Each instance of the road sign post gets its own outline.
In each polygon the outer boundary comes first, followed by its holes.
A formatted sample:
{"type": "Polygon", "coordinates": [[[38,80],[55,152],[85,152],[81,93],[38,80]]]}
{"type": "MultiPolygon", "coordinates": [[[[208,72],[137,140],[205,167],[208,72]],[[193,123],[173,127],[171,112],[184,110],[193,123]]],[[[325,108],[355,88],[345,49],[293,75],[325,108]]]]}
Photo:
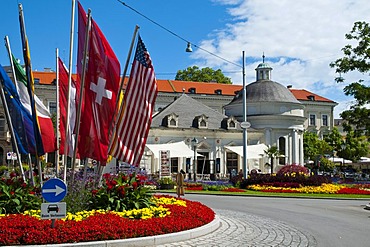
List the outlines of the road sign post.
{"type": "Polygon", "coordinates": [[[48,180],[43,184],[42,189],[42,195],[44,199],[48,202],[52,203],[55,202],[59,202],[66,196],[67,192],[67,187],[63,180],[57,178],[53,178],[48,180]]]}
{"type": "Polygon", "coordinates": [[[66,217],[66,202],[58,203],[67,195],[67,187],[63,180],[56,178],[51,178],[44,183],[42,187],[42,195],[44,199],[50,203],[42,203],[41,208],[41,219],[52,219],[51,229],[55,227],[55,219],[62,218],[66,217]]]}

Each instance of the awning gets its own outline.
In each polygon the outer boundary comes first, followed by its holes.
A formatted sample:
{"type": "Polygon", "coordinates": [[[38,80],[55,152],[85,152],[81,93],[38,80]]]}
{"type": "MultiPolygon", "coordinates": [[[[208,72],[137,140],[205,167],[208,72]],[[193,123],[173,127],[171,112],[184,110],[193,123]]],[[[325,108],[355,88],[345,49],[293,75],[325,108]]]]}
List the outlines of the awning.
{"type": "MultiPolygon", "coordinates": [[[[247,159],[258,159],[263,157],[264,155],[265,157],[265,150],[269,149],[268,148],[265,144],[259,144],[255,145],[248,145],[247,148],[247,159]]],[[[243,157],[243,146],[225,146],[225,148],[233,152],[234,152],[243,157]]]]}
{"type": "Polygon", "coordinates": [[[332,158],[334,157],[331,157],[327,158],[327,159],[335,163],[339,163],[343,164],[343,160],[344,162],[344,164],[352,163],[352,162],[351,160],[347,160],[342,158],[336,157],[332,158]]]}
{"type": "MultiPolygon", "coordinates": [[[[182,140],[181,142],[162,144],[146,144],[146,147],[152,152],[153,152],[155,158],[159,158],[159,152],[162,151],[170,151],[170,157],[193,157],[194,155],[194,151],[187,146],[182,140]]],[[[200,154],[196,153],[197,156],[203,156],[200,154]]]]}

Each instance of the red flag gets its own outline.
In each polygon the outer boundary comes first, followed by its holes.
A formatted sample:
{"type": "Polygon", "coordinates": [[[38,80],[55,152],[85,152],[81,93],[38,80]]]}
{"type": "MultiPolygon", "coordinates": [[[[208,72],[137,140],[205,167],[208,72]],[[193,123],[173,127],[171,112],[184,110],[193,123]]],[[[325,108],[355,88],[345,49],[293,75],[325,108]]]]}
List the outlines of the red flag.
{"type": "Polygon", "coordinates": [[[120,160],[135,165],[139,165],[145,146],[152,119],[152,115],[155,101],[158,91],[154,70],[150,56],[144,44],[139,36],[134,60],[129,79],[125,93],[123,105],[123,109],[119,114],[117,120],[116,130],[114,134],[110,150],[110,154],[120,160]]]}
{"type": "MultiPolygon", "coordinates": [[[[108,157],[109,131],[114,115],[116,104],[116,100],[119,89],[120,73],[120,65],[118,60],[105,37],[96,23],[92,20],[91,32],[89,42],[89,51],[87,69],[85,77],[84,94],[83,105],[81,115],[78,149],[81,158],[91,158],[105,164],[108,157]]],[[[87,23],[86,13],[78,2],[79,12],[79,20],[84,21],[81,23],[87,23]]],[[[79,31],[79,36],[86,33],[79,31]]],[[[78,53],[81,54],[83,51],[79,49],[78,53]]],[[[82,57],[80,54],[78,57],[82,57]]]]}
{"type": "Polygon", "coordinates": [[[68,96],[68,92],[70,92],[70,102],[69,115],[70,119],[69,124],[69,134],[68,150],[67,155],[73,158],[73,153],[75,142],[75,135],[73,135],[76,121],[76,107],[77,105],[75,101],[76,97],[79,93],[79,88],[76,88],[76,83],[72,78],[71,85],[71,89],[69,90],[68,79],[69,81],[68,71],[66,67],[60,58],[58,58],[59,76],[59,103],[60,121],[59,125],[60,137],[60,145],[59,152],[62,154],[66,153],[64,148],[66,136],[66,127],[68,96]]]}

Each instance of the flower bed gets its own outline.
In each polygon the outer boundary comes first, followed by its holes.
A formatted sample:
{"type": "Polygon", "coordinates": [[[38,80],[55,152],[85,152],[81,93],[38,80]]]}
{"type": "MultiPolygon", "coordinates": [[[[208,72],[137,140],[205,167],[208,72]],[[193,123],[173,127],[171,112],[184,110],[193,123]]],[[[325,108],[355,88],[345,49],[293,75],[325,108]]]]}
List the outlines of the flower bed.
{"type": "Polygon", "coordinates": [[[37,217],[21,214],[13,214],[0,217],[0,245],[52,244],[107,240],[132,238],[157,235],[182,231],[199,227],[208,223],[214,219],[215,215],[211,209],[200,203],[184,199],[178,200],[168,196],[161,196],[161,198],[170,198],[169,202],[156,202],[168,210],[168,212],[157,217],[146,217],[144,213],[140,213],[140,219],[136,219],[133,212],[123,215],[112,212],[101,212],[97,211],[90,215],[84,218],[80,217],[63,220],[56,220],[55,224],[55,228],[51,228],[51,220],[41,220],[37,217]]]}
{"type": "Polygon", "coordinates": [[[350,188],[345,185],[331,184],[323,184],[320,186],[306,186],[297,188],[295,187],[280,187],[265,185],[251,185],[247,187],[247,189],[264,192],[285,193],[296,193],[319,194],[355,194],[370,195],[370,190],[363,188],[358,187],[356,188],[350,188]]]}

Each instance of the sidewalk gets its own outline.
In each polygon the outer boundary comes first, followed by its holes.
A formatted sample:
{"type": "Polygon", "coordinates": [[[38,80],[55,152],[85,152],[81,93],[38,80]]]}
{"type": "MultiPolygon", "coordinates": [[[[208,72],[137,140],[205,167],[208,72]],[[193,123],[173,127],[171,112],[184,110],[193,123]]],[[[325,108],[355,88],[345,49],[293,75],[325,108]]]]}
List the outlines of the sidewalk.
{"type": "Polygon", "coordinates": [[[45,245],[40,246],[67,247],[67,246],[96,247],[108,247],[129,246],[136,247],[140,246],[175,247],[175,246],[188,247],[192,246],[197,247],[207,247],[211,246],[218,247],[235,247],[239,246],[246,247],[260,247],[283,246],[290,247],[294,246],[305,247],[313,247],[317,246],[316,240],[313,236],[301,229],[288,225],[283,222],[275,221],[271,219],[243,213],[224,210],[215,210],[216,214],[215,220],[204,226],[190,230],[181,232],[148,237],[136,238],[121,240],[102,241],[71,244],[45,245]]]}

